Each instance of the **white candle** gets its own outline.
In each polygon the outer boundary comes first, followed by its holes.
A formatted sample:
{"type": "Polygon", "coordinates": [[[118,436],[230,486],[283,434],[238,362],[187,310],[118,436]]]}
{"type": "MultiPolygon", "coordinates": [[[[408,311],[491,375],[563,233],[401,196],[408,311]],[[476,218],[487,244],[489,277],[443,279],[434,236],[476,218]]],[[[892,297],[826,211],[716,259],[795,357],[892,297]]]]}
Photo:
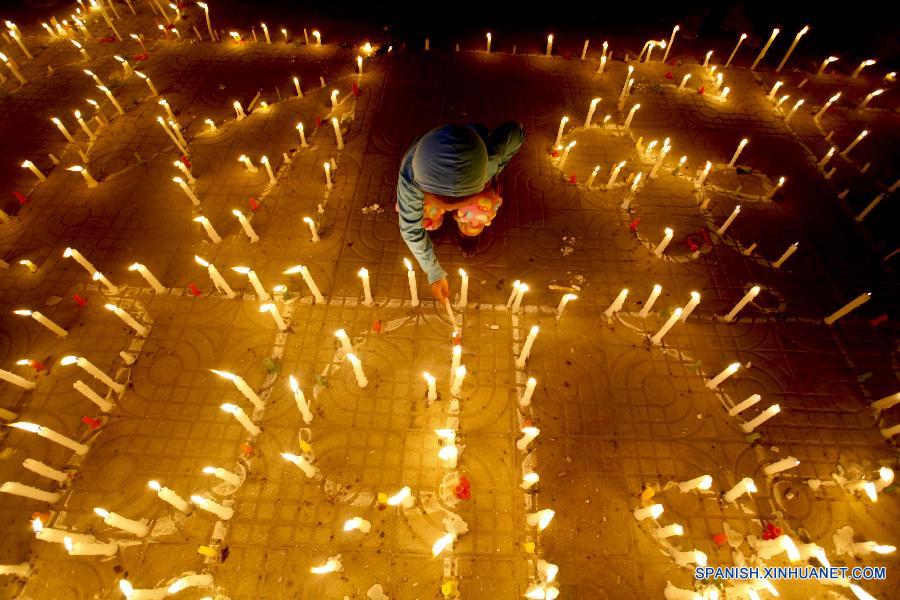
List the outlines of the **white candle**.
{"type": "Polygon", "coordinates": [[[666,63],[669,53],[674,42],[675,35],[680,30],[680,26],[676,24],[673,28],[668,44],[666,44],[665,48],[665,52],[662,61],[664,63],[666,63]]]}
{"type": "Polygon", "coordinates": [[[574,294],[565,294],[561,299],[557,307],[556,312],[556,320],[559,321],[568,303],[569,302],[578,298],[578,296],[574,294]]]}
{"type": "Polygon", "coordinates": [[[782,188],[786,180],[786,178],[782,176],[779,179],[775,186],[774,186],[769,190],[764,198],[766,200],[771,200],[774,196],[777,191],[782,188]]]}
{"type": "Polygon", "coordinates": [[[249,221],[246,217],[240,210],[235,209],[231,211],[233,215],[238,218],[243,230],[248,237],[251,243],[257,243],[260,238],[252,227],[249,221]]]}
{"type": "Polygon", "coordinates": [[[545,56],[550,57],[552,53],[552,51],[554,36],[551,34],[547,36],[547,43],[545,56]]]}
{"type": "Polygon", "coordinates": [[[893,546],[879,544],[873,541],[865,541],[867,542],[856,543],[852,544],[852,550],[853,554],[860,556],[873,553],[882,554],[886,554],[893,553],[897,548],[893,546]]]}
{"type": "Polygon", "coordinates": [[[789,123],[795,113],[799,107],[803,105],[805,101],[804,99],[800,99],[795,103],[791,109],[787,114],[785,118],[785,123],[789,123]]]}
{"type": "Polygon", "coordinates": [[[214,514],[219,518],[223,520],[228,520],[233,517],[234,512],[232,508],[219,504],[207,498],[196,495],[191,495],[191,502],[193,503],[203,510],[214,514]]]}
{"type": "Polygon", "coordinates": [[[515,299],[518,294],[519,288],[521,286],[521,282],[518,280],[514,280],[512,288],[510,295],[506,304],[506,311],[510,310],[513,303],[515,299]]]}
{"type": "Polygon", "coordinates": [[[127,532],[140,537],[144,537],[150,532],[150,528],[146,523],[127,518],[99,507],[94,509],[94,512],[103,519],[104,523],[110,526],[127,532]]]}
{"type": "Polygon", "coordinates": [[[93,264],[88,261],[79,251],[68,246],[63,253],[63,258],[72,258],[91,274],[93,274],[96,270],[93,264]]]}
{"type": "Polygon", "coordinates": [[[165,590],[167,594],[176,594],[181,591],[190,587],[212,587],[214,582],[212,574],[208,573],[204,573],[200,574],[194,574],[185,576],[178,579],[174,582],[165,590]]]}
{"type": "Polygon", "coordinates": [[[835,312],[823,319],[826,325],[833,325],[836,321],[855,309],[869,301],[871,298],[871,292],[867,292],[860,295],[835,312]]]}
{"type": "Polygon", "coordinates": [[[530,405],[532,396],[536,386],[536,379],[533,377],[529,377],[526,383],[525,389],[519,401],[519,405],[522,407],[526,407],[530,405]]]}
{"type": "Polygon", "coordinates": [[[601,57],[597,72],[595,73],[598,75],[602,75],[605,69],[606,61],[607,63],[607,57],[604,53],[601,57]]]}
{"type": "Polygon", "coordinates": [[[533,325],[530,330],[519,356],[516,360],[516,368],[523,369],[530,354],[534,342],[539,332],[539,328],[537,325],[533,325]]]}
{"type": "Polygon", "coordinates": [[[124,392],[125,386],[115,381],[110,377],[84,358],[69,355],[62,358],[60,362],[64,366],[72,364],[76,364],[88,373],[118,393],[124,392]]]}
{"type": "Polygon", "coordinates": [[[884,411],[900,403],[900,392],[898,392],[884,397],[874,402],[870,405],[873,410],[878,411],[884,411]]]}
{"type": "Polygon", "coordinates": [[[61,327],[38,311],[33,311],[25,309],[22,309],[13,311],[14,314],[22,316],[29,316],[61,338],[66,337],[68,333],[65,329],[61,327]]]}
{"type": "Polygon", "coordinates": [[[53,468],[42,462],[29,458],[25,458],[22,464],[24,468],[40,476],[62,483],[66,482],[69,478],[68,474],[53,468]]]}
{"type": "Polygon", "coordinates": [[[606,185],[607,188],[611,188],[614,184],[621,169],[625,166],[626,161],[622,161],[615,165],[612,171],[609,179],[606,185]]]}
{"type": "Polygon", "coordinates": [[[455,376],[456,372],[459,367],[461,363],[462,348],[461,345],[455,345],[452,347],[451,358],[451,366],[450,373],[451,383],[455,376]]]}
{"type": "Polygon", "coordinates": [[[217,244],[223,241],[209,220],[204,216],[198,216],[192,220],[201,224],[210,239],[212,243],[217,244]]]}
{"type": "Polygon", "coordinates": [[[289,377],[289,384],[294,396],[295,400],[304,422],[308,424],[312,421],[313,416],[309,408],[309,404],[295,377],[291,374],[289,377]]]}
{"type": "Polygon", "coordinates": [[[106,287],[109,292],[114,294],[118,292],[118,287],[111,283],[109,279],[105,277],[105,275],[99,271],[95,271],[92,276],[92,281],[99,281],[106,287]]]}
{"type": "Polygon", "coordinates": [[[635,519],[641,521],[649,518],[655,520],[664,512],[664,508],[662,504],[654,504],[649,506],[636,509],[633,512],[635,519]]]}
{"type": "Polygon", "coordinates": [[[562,137],[565,126],[569,119],[567,116],[563,116],[560,122],[556,139],[554,143],[553,148],[555,148],[561,144],[562,137]]]}
{"type": "Polygon", "coordinates": [[[248,267],[239,266],[237,267],[232,267],[232,270],[241,274],[247,275],[249,280],[257,295],[262,302],[266,302],[272,297],[265,289],[256,273],[248,267]]]}
{"type": "Polygon", "coordinates": [[[555,511],[551,509],[543,509],[526,515],[526,522],[529,526],[534,527],[541,531],[547,527],[555,515],[555,511]]]}
{"type": "Polygon", "coordinates": [[[777,403],[769,407],[753,419],[742,424],[741,427],[744,432],[751,433],[757,427],[780,412],[780,407],[777,403]]]}
{"type": "Polygon", "coordinates": [[[324,168],[326,179],[326,189],[331,190],[333,187],[331,176],[331,166],[329,162],[324,162],[324,168]]]}
{"type": "Polygon", "coordinates": [[[670,537],[683,535],[684,531],[682,526],[678,524],[674,524],[656,529],[654,533],[658,538],[663,539],[670,537]]]}
{"type": "Polygon", "coordinates": [[[51,429],[28,422],[16,422],[9,425],[12,427],[34,433],[44,438],[68,448],[72,450],[77,454],[82,456],[86,454],[90,447],[62,435],[51,429]]]}
{"type": "Polygon", "coordinates": [[[104,543],[100,542],[91,543],[85,542],[74,542],[71,537],[66,536],[64,543],[68,554],[72,556],[111,556],[115,555],[118,549],[118,542],[108,542],[104,543]]]}
{"type": "Polygon", "coordinates": [[[124,322],[136,332],[139,337],[146,337],[149,331],[148,328],[139,323],[129,314],[121,308],[112,304],[105,304],[105,308],[115,314],[124,322]]]}
{"type": "Polygon", "coordinates": [[[664,236],[660,243],[656,247],[653,252],[657,258],[662,258],[663,253],[671,241],[673,237],[674,233],[671,228],[665,228],[664,232],[664,236]]]}
{"type": "Polygon", "coordinates": [[[263,165],[264,165],[271,184],[275,184],[277,180],[274,174],[269,160],[266,155],[263,155],[260,160],[263,165]]]}
{"type": "Polygon", "coordinates": [[[717,375],[706,383],[706,387],[712,390],[716,389],[723,381],[738,371],[740,367],[740,363],[735,362],[730,364],[717,375]]]}
{"type": "Polygon", "coordinates": [[[415,272],[409,259],[405,258],[404,257],[403,262],[407,270],[407,276],[411,297],[411,306],[416,307],[419,305],[419,299],[417,289],[417,285],[415,272]]]}
{"type": "Polygon", "coordinates": [[[203,468],[202,472],[206,474],[212,475],[235,488],[241,484],[241,478],[236,474],[226,469],[209,466],[203,468]]]}
{"type": "Polygon", "coordinates": [[[636,112],[641,106],[639,103],[633,106],[630,111],[625,121],[624,126],[625,129],[628,129],[636,112]]]}
{"type": "Polygon", "coordinates": [[[370,306],[374,304],[374,302],[371,293],[370,283],[368,270],[365,268],[361,268],[357,274],[361,278],[363,286],[364,295],[364,299],[363,304],[366,306],[370,306]]]}
{"type": "Polygon", "coordinates": [[[451,386],[450,392],[452,396],[457,397],[460,395],[462,386],[467,372],[465,365],[460,365],[456,370],[451,386]]]}
{"type": "Polygon", "coordinates": [[[517,449],[524,452],[528,446],[540,433],[540,429],[532,426],[526,426],[521,429],[523,436],[517,440],[516,445],[517,449]]]}
{"type": "Polygon", "coordinates": [[[175,145],[182,153],[186,153],[186,149],[182,143],[180,139],[173,130],[171,130],[162,117],[157,117],[157,121],[175,145]]]}
{"type": "Polygon", "coordinates": [[[464,311],[467,306],[467,301],[469,281],[469,277],[467,273],[464,269],[460,268],[458,272],[461,278],[461,282],[460,293],[459,301],[457,307],[464,311]]]}
{"type": "Polygon", "coordinates": [[[657,173],[670,149],[670,146],[664,145],[661,149],[659,153],[656,161],[648,176],[650,179],[654,179],[657,177],[657,173]]]}
{"type": "Polygon", "coordinates": [[[335,134],[337,143],[337,150],[344,150],[344,145],[342,136],[340,128],[340,124],[339,120],[334,116],[331,120],[335,134]]]}
{"type": "Polygon", "coordinates": [[[146,82],[151,93],[151,97],[156,97],[159,95],[158,91],[150,78],[142,72],[135,70],[134,73],[146,82]]]}
{"type": "Polygon", "coordinates": [[[89,140],[93,141],[96,139],[96,135],[93,132],[87,125],[83,119],[82,119],[80,111],[76,110],[75,109],[74,114],[77,122],[82,129],[88,136],[89,140]]]}
{"type": "Polygon", "coordinates": [[[238,422],[242,425],[251,436],[256,437],[261,431],[261,429],[253,423],[243,410],[243,409],[238,406],[233,404],[226,403],[219,406],[222,410],[233,415],[238,422]]]}
{"type": "Polygon", "coordinates": [[[838,57],[830,56],[824,60],[821,64],[816,74],[820,76],[824,74],[824,72],[828,65],[832,62],[838,61],[839,59],[838,57]]]}
{"type": "Polygon", "coordinates": [[[695,183],[695,188],[700,189],[705,181],[711,169],[712,165],[711,161],[707,161],[703,171],[695,183]]]}
{"type": "Polygon", "coordinates": [[[681,317],[683,312],[683,308],[676,308],[662,327],[651,339],[651,343],[655,345],[659,345],[663,337],[675,324],[681,317]]]}
{"type": "Polygon", "coordinates": [[[732,503],[736,501],[738,497],[746,493],[748,494],[757,492],[757,488],[754,481],[750,477],[745,477],[726,493],[725,493],[723,498],[725,502],[732,503]]]}
{"type": "Polygon", "coordinates": [[[733,308],[729,313],[721,318],[726,322],[732,322],[739,312],[749,303],[754,300],[761,290],[760,286],[753,286],[733,308]]]}
{"type": "Polygon", "coordinates": [[[54,492],[49,492],[30,486],[15,482],[5,482],[0,487],[0,493],[5,493],[19,496],[35,500],[52,504],[56,503],[62,498],[62,494],[54,492]]]}
{"type": "Polygon", "coordinates": [[[32,522],[32,527],[35,533],[35,539],[53,543],[64,543],[65,538],[69,537],[73,543],[92,543],[96,540],[93,535],[75,533],[67,530],[44,527],[40,518],[35,518],[32,522]]]}
{"type": "MultiPolygon", "coordinates": [[[[340,555],[334,555],[336,556],[329,557],[324,565],[310,568],[310,572],[316,574],[323,574],[342,571],[343,569],[340,555]]],[[[314,31],[313,34],[318,33],[314,31]]]]}
{"type": "Polygon", "coordinates": [[[830,98],[814,116],[814,120],[817,121],[821,118],[831,105],[839,99],[841,95],[841,91],[830,97],[830,98]]]}
{"type": "Polygon", "coordinates": [[[22,168],[27,168],[36,176],[40,182],[46,180],[46,176],[35,166],[33,162],[29,160],[25,160],[22,164],[22,168]]]}
{"type": "Polygon", "coordinates": [[[661,293],[662,288],[659,284],[655,284],[652,289],[650,294],[642,309],[638,312],[638,316],[642,318],[646,318],[661,293]]]}
{"type": "Polygon", "coordinates": [[[363,388],[368,385],[368,380],[365,375],[359,358],[354,353],[347,353],[347,358],[351,364],[359,387],[363,388]]]}
{"type": "Polygon", "coordinates": [[[772,267],[776,269],[780,268],[784,263],[797,249],[799,242],[795,242],[795,243],[789,246],[781,257],[773,263],[772,262],[772,267]]]}
{"type": "Polygon", "coordinates": [[[564,150],[562,155],[559,160],[558,165],[557,165],[560,170],[564,170],[565,161],[566,163],[570,150],[578,143],[573,140],[567,144],[564,150]]]}
{"type": "Polygon", "coordinates": [[[862,109],[866,107],[872,99],[880,95],[884,92],[884,89],[877,89],[867,95],[864,99],[858,106],[859,109],[862,109]]]}
{"type": "Polygon", "coordinates": [[[695,291],[690,292],[691,298],[688,303],[684,307],[681,316],[681,321],[685,322],[687,318],[700,302],[701,297],[699,293],[695,291]]]}
{"type": "Polygon", "coordinates": [[[600,170],[600,165],[596,165],[593,170],[586,183],[587,190],[592,190],[594,181],[596,177],[600,170]]]}
{"type": "Polygon", "coordinates": [[[515,298],[512,304],[511,308],[512,312],[518,312],[523,298],[525,293],[529,290],[529,286],[524,283],[520,283],[518,287],[515,290],[515,298]]]}
{"type": "Polygon", "coordinates": [[[4,53],[0,53],[0,59],[4,62],[21,84],[27,83],[27,79],[23,77],[23,76],[19,70],[17,64],[11,59],[7,57],[4,53]]]}
{"type": "Polygon", "coordinates": [[[843,157],[846,158],[850,151],[851,151],[870,133],[866,130],[862,130],[858,136],[839,154],[843,157]]]}
{"type": "Polygon", "coordinates": [[[521,486],[522,490],[527,490],[531,488],[536,484],[537,484],[540,478],[538,474],[534,472],[526,472],[523,476],[521,486]]]}
{"type": "Polygon", "coordinates": [[[783,81],[779,80],[774,84],[770,90],[769,94],[767,95],[767,99],[772,100],[774,99],[775,95],[779,89],[783,86],[783,81]]]}
{"type": "Polygon", "coordinates": [[[701,475],[701,476],[677,484],[679,489],[682,493],[686,493],[695,489],[705,491],[710,489],[712,484],[712,477],[708,475],[701,475]]]}
{"type": "Polygon", "coordinates": [[[782,60],[779,64],[775,71],[780,72],[786,63],[788,59],[796,47],[799,42],[801,37],[808,32],[809,28],[808,26],[804,26],[798,33],[792,43],[782,60]]]}
{"type": "Polygon", "coordinates": [[[627,297],[628,293],[628,288],[622,290],[612,303],[609,308],[604,311],[604,315],[609,318],[613,316],[613,314],[621,310],[627,297]]]}
{"type": "Polygon", "coordinates": [[[51,120],[56,126],[66,139],[70,142],[74,142],[74,139],[65,126],[61,121],[61,120],[56,117],[52,117],[51,120]]]}
{"type": "Polygon", "coordinates": [[[237,121],[243,120],[247,116],[240,103],[240,102],[235,100],[232,105],[235,112],[237,121]]]}
{"type": "Polygon", "coordinates": [[[876,64],[876,61],[872,59],[866,59],[861,62],[859,66],[855,69],[851,75],[851,78],[857,78],[865,67],[867,67],[876,64]]]}
{"type": "Polygon", "coordinates": [[[107,87],[103,86],[97,86],[103,92],[114,106],[120,115],[124,115],[125,111],[113,95],[111,91],[107,87]]]}
{"type": "Polygon", "coordinates": [[[744,138],[739,143],[735,152],[728,165],[730,168],[734,168],[737,160],[740,155],[745,147],[749,142],[748,138],[744,138]]]}
{"type": "Polygon", "coordinates": [[[414,505],[415,499],[412,495],[409,486],[405,486],[394,495],[386,499],[386,504],[393,506],[402,506],[408,509],[414,505]]]}
{"type": "Polygon", "coordinates": [[[170,488],[161,486],[158,481],[150,480],[147,485],[153,490],[156,491],[158,497],[165,502],[173,506],[180,511],[189,514],[192,510],[189,503],[172,490],[170,488]]]}
{"type": "Polygon", "coordinates": [[[216,288],[226,294],[227,297],[231,299],[237,296],[235,293],[221,275],[215,266],[207,261],[196,255],[195,256],[195,261],[202,266],[206,267],[209,275],[216,288]]]}
{"type": "Polygon", "coordinates": [[[747,34],[742,33],[737,43],[725,64],[724,68],[728,69],[741,44],[747,38],[747,34]]]}
{"type": "Polygon", "coordinates": [[[335,88],[332,92],[330,97],[332,108],[337,108],[338,104],[337,98],[338,98],[340,92],[336,89],[335,88]]]}
{"type": "Polygon", "coordinates": [[[426,382],[427,386],[427,400],[429,404],[437,399],[436,385],[436,381],[435,377],[431,375],[427,372],[423,372],[423,376],[426,382]]]}
{"type": "Polygon", "coordinates": [[[257,173],[258,169],[246,155],[240,155],[238,159],[244,165],[246,169],[249,173],[257,173]]]}
{"type": "Polygon", "coordinates": [[[242,395],[252,403],[256,409],[262,410],[264,408],[264,404],[257,394],[255,392],[246,382],[243,378],[232,373],[214,369],[210,369],[211,372],[232,382],[242,395]]]}
{"type": "Polygon", "coordinates": [[[281,456],[286,460],[292,463],[302,470],[307,478],[315,478],[318,474],[318,469],[308,462],[305,457],[289,453],[281,453],[281,456]]]}
{"type": "Polygon", "coordinates": [[[115,405],[95,392],[86,384],[80,380],[78,380],[73,384],[73,388],[79,392],[100,408],[102,412],[110,412],[115,405]]]}
{"type": "Polygon", "coordinates": [[[766,466],[765,466],[763,470],[768,477],[771,477],[778,473],[795,467],[799,465],[800,461],[794,457],[788,457],[786,458],[766,466]]]}
{"type": "Polygon", "coordinates": [[[590,103],[587,115],[584,126],[586,128],[590,128],[592,118],[594,114],[597,104],[600,102],[601,98],[593,98],[590,103]]]}
{"type": "Polygon", "coordinates": [[[87,184],[89,188],[96,188],[99,184],[84,167],[78,165],[74,165],[76,166],[69,167],[65,170],[81,173],[87,184]]]}
{"type": "Polygon", "coordinates": [[[277,307],[274,303],[267,303],[262,305],[258,308],[260,312],[269,312],[278,327],[279,331],[283,331],[287,330],[287,326],[277,307]]]}
{"type": "Polygon", "coordinates": [[[309,147],[306,140],[304,131],[304,127],[302,123],[297,123],[296,128],[300,134],[301,140],[301,147],[305,148],[309,147]]]}
{"type": "Polygon", "coordinates": [[[321,34],[319,31],[315,30],[313,32],[312,30],[312,35],[316,38],[318,46],[322,46],[321,34]]]}
{"type": "Polygon", "coordinates": [[[743,401],[731,408],[728,412],[729,416],[734,416],[738,414],[757,403],[761,400],[761,396],[758,394],[753,394],[743,401]]]}
{"type": "Polygon", "coordinates": [[[678,90],[683,90],[688,82],[692,76],[690,73],[684,75],[678,87],[678,90]]]}
{"type": "Polygon", "coordinates": [[[586,39],[583,45],[583,47],[580,60],[583,61],[585,60],[587,51],[589,46],[589,39],[586,39]]]}
{"type": "Polygon", "coordinates": [[[368,533],[371,529],[371,523],[368,521],[359,517],[355,517],[346,521],[343,527],[343,531],[347,532],[349,531],[358,530],[364,533],[368,533]]]}
{"type": "Polygon", "coordinates": [[[346,333],[344,329],[338,329],[334,334],[339,340],[343,350],[347,354],[353,354],[354,350],[351,343],[349,338],[346,333]]]}

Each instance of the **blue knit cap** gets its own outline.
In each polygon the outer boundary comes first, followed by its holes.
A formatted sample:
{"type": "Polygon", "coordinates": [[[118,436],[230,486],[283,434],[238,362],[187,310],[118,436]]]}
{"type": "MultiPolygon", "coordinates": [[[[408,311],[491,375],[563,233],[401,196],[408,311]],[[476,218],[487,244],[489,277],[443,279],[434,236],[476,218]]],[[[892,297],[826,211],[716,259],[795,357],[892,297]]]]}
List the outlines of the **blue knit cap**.
{"type": "Polygon", "coordinates": [[[467,196],[482,191],[488,179],[488,153],[485,143],[472,127],[461,125],[446,125],[430,131],[419,140],[412,162],[415,185],[424,191],[442,196],[457,197],[467,196]]]}

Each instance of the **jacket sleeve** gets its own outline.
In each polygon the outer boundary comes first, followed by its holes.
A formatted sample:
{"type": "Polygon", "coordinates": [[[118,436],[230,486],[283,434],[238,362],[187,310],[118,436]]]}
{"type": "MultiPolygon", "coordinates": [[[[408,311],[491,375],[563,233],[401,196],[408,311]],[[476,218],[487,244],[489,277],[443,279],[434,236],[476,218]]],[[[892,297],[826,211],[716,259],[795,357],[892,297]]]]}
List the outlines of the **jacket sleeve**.
{"type": "Polygon", "coordinates": [[[416,145],[413,145],[407,152],[402,161],[398,179],[397,192],[397,200],[399,211],[399,225],[402,237],[420,266],[427,275],[429,284],[446,277],[446,273],[442,268],[435,255],[432,243],[423,225],[423,206],[424,194],[413,182],[412,158],[415,152],[416,145]]]}
{"type": "Polygon", "coordinates": [[[500,125],[491,132],[486,140],[489,155],[488,176],[492,177],[500,173],[522,146],[525,140],[525,133],[524,126],[516,121],[509,121],[500,125]]]}

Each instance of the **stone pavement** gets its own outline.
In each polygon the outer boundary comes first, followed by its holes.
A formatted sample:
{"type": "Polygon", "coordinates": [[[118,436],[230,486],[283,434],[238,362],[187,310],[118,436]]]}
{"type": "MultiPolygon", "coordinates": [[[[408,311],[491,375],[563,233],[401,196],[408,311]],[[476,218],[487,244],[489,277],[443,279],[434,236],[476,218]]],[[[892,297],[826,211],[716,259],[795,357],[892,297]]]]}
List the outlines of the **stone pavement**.
{"type": "MultiPolygon", "coordinates": [[[[743,63],[725,76],[732,93],[724,104],[696,91],[704,75],[696,56],[673,54],[680,66],[634,63],[636,86],[620,113],[615,106],[627,69],[620,47],[599,77],[597,49],[586,62],[544,57],[535,43],[489,55],[474,42],[461,50],[400,48],[365,60],[363,76],[355,75],[358,40],[323,30],[325,45],[293,43],[194,43],[193,22],[207,38],[202,12],[191,7],[176,42],[158,38],[149,3],[139,3],[137,18],[119,5],[118,29],[145,33],[150,57],[138,62],[139,44],[87,42],[88,64],[67,40],[48,43],[38,24],[20,24],[37,56],[32,62],[8,45],[30,83],[4,83],[2,170],[7,187],[29,197],[0,230],[5,271],[0,272],[0,367],[34,380],[34,391],[0,385],[1,408],[91,445],[84,458],[19,429],[3,428],[2,478],[50,490],[55,484],[20,467],[28,457],[73,474],[55,505],[5,494],[0,505],[0,564],[32,563],[30,578],[0,580],[6,598],[120,597],[119,580],[126,578],[137,588],[165,587],[184,573],[211,573],[215,586],[184,591],[187,598],[362,598],[375,583],[391,598],[517,598],[540,581],[537,558],[558,565],[561,598],[661,598],[667,582],[692,590],[692,570],[676,563],[671,551],[701,550],[713,567],[757,560],[746,536],[761,537],[765,522],[779,526],[798,543],[817,542],[835,565],[886,565],[888,581],[860,583],[877,597],[897,597],[896,556],[840,557],[833,535],[850,524],[858,540],[894,544],[900,537],[893,486],[875,503],[834,483],[833,473],[872,480],[880,466],[896,466],[896,452],[878,431],[899,422],[895,407],[876,424],[867,403],[897,391],[894,323],[873,321],[897,305],[896,285],[879,259],[893,250],[890,197],[860,225],[852,217],[894,181],[898,122],[880,98],[866,112],[852,109],[875,81],[785,71],[783,93],[806,95],[806,105],[789,123],[765,96],[776,78],[772,71],[749,72],[743,63]],[[529,140],[502,176],[504,205],[491,229],[487,252],[465,261],[447,235],[436,247],[457,294],[461,266],[470,276],[468,310],[458,311],[466,376],[456,411],[450,396],[451,325],[418,274],[421,307],[411,307],[393,201],[399,157],[416,136],[447,121],[497,123],[511,118],[524,122],[529,140]],[[115,52],[151,77],[187,137],[199,209],[172,180],[180,153],[155,118],[164,113],[145,82],[124,73],[115,52]],[[34,540],[28,522],[41,512],[46,524],[123,542],[114,558],[67,556],[62,545],[34,540]],[[105,386],[60,358],[72,353],[129,385],[106,416],[71,387],[78,378],[102,394],[105,386]],[[152,478],[184,497],[203,494],[235,510],[227,521],[199,509],[187,516],[159,500],[146,485],[152,478]],[[105,125],[90,144],[70,113],[93,110],[81,98],[104,99],[84,67],[104,80],[127,114],[101,102],[105,125]],[[815,166],[833,139],[841,151],[864,126],[873,131],[827,181],[815,166]],[[658,525],[682,524],[684,536],[658,541],[649,520],[637,522],[630,511],[655,501],[666,507],[658,525]],[[141,540],[102,524],[94,506],[150,522],[151,534],[141,540]],[[703,299],[686,323],[676,325],[659,348],[647,341],[695,289],[703,299]],[[290,327],[279,333],[239,265],[252,267],[290,327]],[[370,383],[362,389],[332,332],[346,329],[370,383]],[[561,116],[572,119],[562,142],[577,141],[561,174],[550,152],[561,116]],[[435,428],[457,429],[458,469],[442,465],[435,428]],[[668,136],[673,146],[657,179],[648,179],[656,154],[641,160],[642,147],[668,136]],[[62,251],[75,247],[119,288],[111,294],[62,251]],[[829,328],[820,319],[866,290],[872,301],[829,328]],[[261,396],[260,410],[210,368],[237,373],[261,396]],[[70,332],[63,340],[12,309],[38,309],[70,332]],[[437,559],[430,551],[452,519],[469,528],[437,559]],[[301,277],[282,273],[295,264],[306,264],[327,301],[316,305],[301,277]],[[254,438],[218,406],[238,403],[263,430],[254,438]],[[144,341],[102,305],[120,305],[151,330],[144,341]],[[217,291],[195,254],[213,263],[237,294],[234,300],[217,291]],[[759,492],[731,504],[720,497],[745,476],[754,479],[759,492]],[[525,370],[516,368],[515,357],[532,324],[541,328],[525,370]],[[720,320],[753,284],[763,291],[731,324],[720,320]],[[748,436],[739,425],[776,402],[782,411],[748,436]],[[230,469],[243,478],[236,490],[201,472],[208,465],[230,469]],[[519,315],[504,309],[514,279],[529,284],[519,315]],[[706,474],[713,478],[711,491],[682,493],[670,485],[706,474]],[[314,413],[304,424],[287,376],[296,376],[314,413]],[[849,98],[816,124],[811,116],[838,88],[849,98]],[[703,382],[734,361],[744,367],[713,392],[703,382]],[[416,499],[412,507],[385,506],[378,494],[393,495],[405,485],[416,499]],[[549,507],[556,515],[543,533],[526,524],[526,514],[549,507]],[[168,289],[158,295],[128,264],[142,262],[168,289]],[[725,166],[743,137],[751,140],[738,162],[754,171],[743,175],[725,166]],[[762,468],[792,455],[800,465],[770,479],[762,468]],[[318,471],[312,478],[278,454],[304,454],[318,471]],[[261,241],[251,244],[231,210],[247,213],[261,241]],[[541,431],[525,454],[515,447],[529,421],[541,431]],[[362,305],[361,266],[369,270],[375,306],[362,305]],[[626,286],[630,292],[623,310],[609,319],[602,313],[626,286]],[[441,399],[428,403],[422,371],[436,375],[441,399]],[[651,253],[667,226],[676,234],[663,259],[651,253]],[[82,163],[101,184],[93,189],[65,166],[82,163]],[[735,418],[727,410],[753,393],[763,401],[735,418]],[[646,318],[637,313],[657,282],[663,292],[646,318]],[[224,240],[215,245],[193,217],[205,215],[224,240]],[[538,379],[531,406],[518,403],[528,376],[538,379]],[[554,308],[567,289],[579,294],[557,321],[554,308]],[[699,192],[692,181],[708,159],[716,165],[699,192]],[[342,531],[353,516],[370,521],[370,533],[342,531]],[[601,96],[591,129],[581,128],[589,101],[601,96]],[[40,183],[18,164],[28,158],[49,177],[40,183]],[[637,171],[644,177],[626,211],[620,208],[637,171]],[[309,573],[340,554],[341,573],[309,573]],[[78,141],[68,145],[50,118],[60,117],[78,141]],[[338,151],[329,118],[340,118],[345,149],[338,151]],[[800,249],[778,270],[771,264],[795,241],[800,249]],[[453,490],[463,476],[471,483],[471,498],[459,500],[453,490]],[[714,234],[739,203],[743,209],[724,236],[714,234]],[[600,190],[621,159],[620,188],[600,190]],[[523,472],[533,469],[541,480],[526,493],[521,486],[523,472]],[[323,163],[335,159],[334,188],[326,190],[323,163]],[[39,359],[47,368],[33,376],[19,358],[39,359]],[[315,218],[322,241],[311,242],[305,215],[315,218]],[[642,104],[628,132],[620,126],[635,102],[642,104]],[[788,181],[770,200],[763,197],[781,175],[788,181]],[[276,172],[273,184],[259,160],[265,153],[276,172]],[[296,123],[303,122],[310,147],[301,149],[296,123]],[[243,154],[259,168],[250,174],[237,159],[243,154]],[[694,78],[689,90],[675,89],[688,71],[694,78]],[[138,357],[130,367],[118,355],[125,349],[138,357]],[[735,548],[714,540],[728,530],[735,548]],[[234,100],[249,114],[236,122],[234,100]],[[594,190],[584,184],[596,164],[594,190]]],[[[776,581],[784,598],[852,597],[846,586],[776,581]]],[[[557,54],[578,53],[572,40],[558,40],[557,54]]],[[[87,27],[106,31],[96,14],[87,27]]],[[[782,554],[765,564],[789,564],[782,554]]]]}

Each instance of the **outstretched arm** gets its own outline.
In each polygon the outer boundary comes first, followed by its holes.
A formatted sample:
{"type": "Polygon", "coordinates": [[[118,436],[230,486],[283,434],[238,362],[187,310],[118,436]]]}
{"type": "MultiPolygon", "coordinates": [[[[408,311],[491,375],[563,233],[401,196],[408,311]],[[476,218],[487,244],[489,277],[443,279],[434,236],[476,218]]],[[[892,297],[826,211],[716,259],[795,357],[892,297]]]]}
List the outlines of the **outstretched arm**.
{"type": "Polygon", "coordinates": [[[412,156],[415,150],[414,145],[403,158],[398,179],[397,194],[397,200],[399,208],[399,224],[402,237],[417,261],[427,276],[430,285],[445,278],[447,274],[440,265],[435,255],[431,241],[423,225],[423,207],[424,193],[413,183],[412,156]]]}
{"type": "Polygon", "coordinates": [[[500,173],[522,146],[525,140],[525,133],[524,126],[516,121],[509,121],[500,125],[491,132],[486,142],[489,154],[488,176],[493,176],[500,173]]]}

